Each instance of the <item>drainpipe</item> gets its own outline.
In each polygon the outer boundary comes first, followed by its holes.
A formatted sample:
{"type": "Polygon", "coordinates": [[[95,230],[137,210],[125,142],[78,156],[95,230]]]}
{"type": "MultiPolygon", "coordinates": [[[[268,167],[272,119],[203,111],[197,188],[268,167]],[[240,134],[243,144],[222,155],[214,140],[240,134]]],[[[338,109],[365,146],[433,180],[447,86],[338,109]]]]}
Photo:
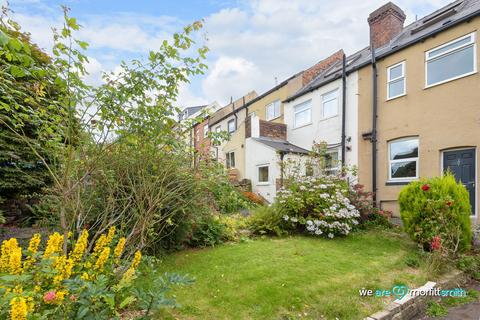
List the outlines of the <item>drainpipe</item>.
{"type": "Polygon", "coordinates": [[[342,126],[341,147],[341,152],[342,156],[341,161],[342,169],[345,165],[346,155],[346,56],[347,55],[343,54],[342,63],[342,126]]]}
{"type": "Polygon", "coordinates": [[[282,151],[280,151],[280,169],[281,173],[280,180],[280,187],[283,187],[284,181],[284,161],[283,163],[285,153],[282,151]]]}
{"type": "Polygon", "coordinates": [[[371,41],[370,45],[371,49],[372,81],[372,133],[371,137],[372,149],[372,182],[373,202],[374,206],[377,206],[377,195],[376,197],[377,189],[377,69],[375,53],[375,47],[371,35],[370,37],[371,41]]]}

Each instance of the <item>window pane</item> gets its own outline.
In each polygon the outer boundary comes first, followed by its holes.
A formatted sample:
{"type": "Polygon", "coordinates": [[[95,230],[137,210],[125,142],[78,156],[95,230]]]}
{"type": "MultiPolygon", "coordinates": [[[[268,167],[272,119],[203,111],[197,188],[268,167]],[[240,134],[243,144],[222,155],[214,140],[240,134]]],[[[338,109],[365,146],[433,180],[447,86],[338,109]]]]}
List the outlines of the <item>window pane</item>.
{"type": "Polygon", "coordinates": [[[258,177],[259,182],[268,182],[269,180],[269,176],[268,178],[269,173],[269,169],[268,166],[264,166],[266,167],[259,167],[258,170],[258,177]]]}
{"type": "Polygon", "coordinates": [[[416,161],[407,161],[403,162],[399,162],[393,163],[391,165],[391,178],[415,178],[416,176],[416,161]]]}
{"type": "Polygon", "coordinates": [[[310,123],[311,121],[311,110],[309,109],[302,111],[295,114],[295,127],[299,127],[310,123]]]}
{"type": "Polygon", "coordinates": [[[471,36],[464,39],[459,40],[448,45],[442,48],[431,51],[428,53],[428,57],[431,58],[432,58],[441,54],[447,51],[471,42],[471,36]]]}
{"type": "Polygon", "coordinates": [[[221,131],[221,127],[219,126],[217,126],[215,130],[217,133],[221,131]]]}
{"type": "Polygon", "coordinates": [[[323,95],[322,98],[323,101],[333,99],[337,97],[337,90],[335,90],[333,91],[323,95]]]}
{"type": "Polygon", "coordinates": [[[474,71],[474,46],[469,46],[453,53],[451,53],[443,57],[427,62],[427,84],[430,85],[439,82],[474,71]]]}
{"type": "Polygon", "coordinates": [[[323,117],[326,118],[334,116],[338,114],[338,100],[336,99],[332,99],[334,100],[327,101],[323,103],[323,117]]]}
{"type": "Polygon", "coordinates": [[[401,64],[389,69],[390,70],[389,75],[389,80],[397,78],[403,76],[403,64],[401,64]]]}
{"type": "Polygon", "coordinates": [[[418,141],[417,139],[413,139],[411,140],[404,140],[396,142],[392,142],[390,146],[390,159],[393,160],[403,159],[410,158],[414,158],[418,157],[418,141]]]}
{"type": "Polygon", "coordinates": [[[274,117],[273,114],[273,106],[274,105],[270,104],[268,106],[267,104],[266,111],[266,116],[267,120],[269,120],[273,118],[274,117]]]}
{"type": "Polygon", "coordinates": [[[404,94],[405,90],[404,89],[404,78],[401,78],[401,79],[391,82],[388,85],[389,89],[388,94],[389,94],[388,98],[389,98],[404,94]]]}
{"type": "Polygon", "coordinates": [[[234,132],[236,128],[235,127],[235,120],[230,120],[228,123],[228,132],[230,133],[234,132]]]}
{"type": "Polygon", "coordinates": [[[278,100],[274,102],[274,116],[275,118],[280,116],[281,112],[280,111],[280,100],[279,102],[278,100]]]}
{"type": "Polygon", "coordinates": [[[236,153],[232,152],[230,154],[230,163],[231,167],[233,167],[234,169],[235,165],[235,154],[236,153]]]}
{"type": "Polygon", "coordinates": [[[339,162],[338,161],[338,152],[331,152],[326,154],[326,158],[325,167],[326,169],[330,169],[338,167],[339,162]]]}

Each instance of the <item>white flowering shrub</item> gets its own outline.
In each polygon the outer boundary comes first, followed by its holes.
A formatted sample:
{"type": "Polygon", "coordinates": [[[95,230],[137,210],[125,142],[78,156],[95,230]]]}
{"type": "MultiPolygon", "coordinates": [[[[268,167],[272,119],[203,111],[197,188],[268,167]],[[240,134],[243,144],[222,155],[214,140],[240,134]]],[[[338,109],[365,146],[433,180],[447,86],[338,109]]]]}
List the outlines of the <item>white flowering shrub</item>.
{"type": "Polygon", "coordinates": [[[319,177],[303,177],[294,179],[288,182],[287,186],[279,191],[277,196],[277,200],[284,214],[283,219],[287,228],[291,227],[301,231],[310,233],[314,235],[321,235],[333,238],[338,235],[345,235],[349,234],[354,225],[358,224],[359,212],[351,203],[348,197],[349,191],[349,184],[343,179],[336,176],[321,176],[319,177]]]}

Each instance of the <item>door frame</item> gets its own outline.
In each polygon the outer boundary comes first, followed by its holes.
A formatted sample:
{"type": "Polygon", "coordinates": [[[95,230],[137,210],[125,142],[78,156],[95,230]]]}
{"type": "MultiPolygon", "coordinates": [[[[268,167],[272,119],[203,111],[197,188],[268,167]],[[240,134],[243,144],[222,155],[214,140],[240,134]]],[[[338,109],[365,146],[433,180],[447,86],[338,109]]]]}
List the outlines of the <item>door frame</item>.
{"type": "Polygon", "coordinates": [[[440,165],[441,176],[445,175],[444,174],[444,152],[457,151],[474,149],[475,159],[475,210],[470,217],[473,219],[477,219],[478,215],[478,185],[477,181],[478,175],[478,151],[477,147],[473,146],[469,147],[457,147],[445,149],[441,150],[440,154],[441,166],[440,165]]]}

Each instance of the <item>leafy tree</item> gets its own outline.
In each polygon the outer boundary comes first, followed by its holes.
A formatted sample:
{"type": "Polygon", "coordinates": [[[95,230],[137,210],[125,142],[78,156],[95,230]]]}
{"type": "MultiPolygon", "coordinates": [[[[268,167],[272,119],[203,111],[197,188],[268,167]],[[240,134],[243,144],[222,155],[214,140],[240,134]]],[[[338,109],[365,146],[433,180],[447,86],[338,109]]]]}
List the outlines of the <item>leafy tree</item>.
{"type": "MultiPolygon", "coordinates": [[[[87,226],[94,230],[94,239],[119,220],[107,210],[103,210],[87,222],[92,203],[84,203],[85,194],[91,194],[91,189],[99,187],[93,178],[106,172],[105,161],[120,144],[126,146],[125,150],[155,150],[159,153],[185,155],[187,161],[190,154],[182,135],[187,131],[185,125],[174,122],[174,116],[179,112],[176,101],[180,84],[188,82],[189,77],[203,73],[206,67],[203,61],[208,50],[205,46],[197,46],[192,38],[193,33],[201,29],[203,23],[197,22],[185,27],[181,33],[174,34],[171,41],[165,40],[158,50],[150,52],[147,59],[139,59],[121,63],[119,72],[103,74],[104,84],[95,88],[87,85],[83,80],[87,73],[85,67],[88,59],[85,53],[88,43],[75,39],[74,34],[80,27],[75,18],[69,17],[69,9],[64,7],[64,23],[62,27],[54,30],[54,42],[51,63],[54,75],[53,84],[59,88],[59,95],[54,104],[41,105],[23,117],[15,113],[10,125],[0,118],[0,123],[7,126],[19,139],[25,142],[48,170],[53,181],[51,191],[54,196],[53,205],[65,237],[70,230],[79,230],[87,226]],[[25,131],[30,122],[38,123],[37,138],[44,140],[57,156],[56,165],[52,165],[48,155],[38,152],[25,131]],[[37,120],[50,109],[59,107],[65,112],[59,117],[48,117],[48,121],[37,120]]],[[[131,197],[138,218],[128,232],[131,237],[150,232],[149,226],[161,222],[167,223],[168,212],[153,212],[155,221],[150,221],[149,225],[142,223],[142,216],[153,213],[144,206],[147,199],[134,197],[135,188],[124,197],[131,197]]],[[[19,64],[16,74],[21,76],[30,72],[29,65],[19,64]]],[[[12,108],[7,102],[2,108],[12,108]]]]}
{"type": "Polygon", "coordinates": [[[60,88],[55,82],[56,74],[51,65],[51,59],[35,45],[31,43],[29,35],[21,32],[19,26],[5,17],[6,12],[4,9],[0,25],[0,174],[0,196],[8,200],[16,200],[26,195],[38,192],[51,182],[51,176],[48,170],[47,163],[54,168],[55,158],[55,151],[51,149],[50,139],[54,136],[62,133],[62,120],[65,114],[65,109],[59,104],[60,88]]]}

